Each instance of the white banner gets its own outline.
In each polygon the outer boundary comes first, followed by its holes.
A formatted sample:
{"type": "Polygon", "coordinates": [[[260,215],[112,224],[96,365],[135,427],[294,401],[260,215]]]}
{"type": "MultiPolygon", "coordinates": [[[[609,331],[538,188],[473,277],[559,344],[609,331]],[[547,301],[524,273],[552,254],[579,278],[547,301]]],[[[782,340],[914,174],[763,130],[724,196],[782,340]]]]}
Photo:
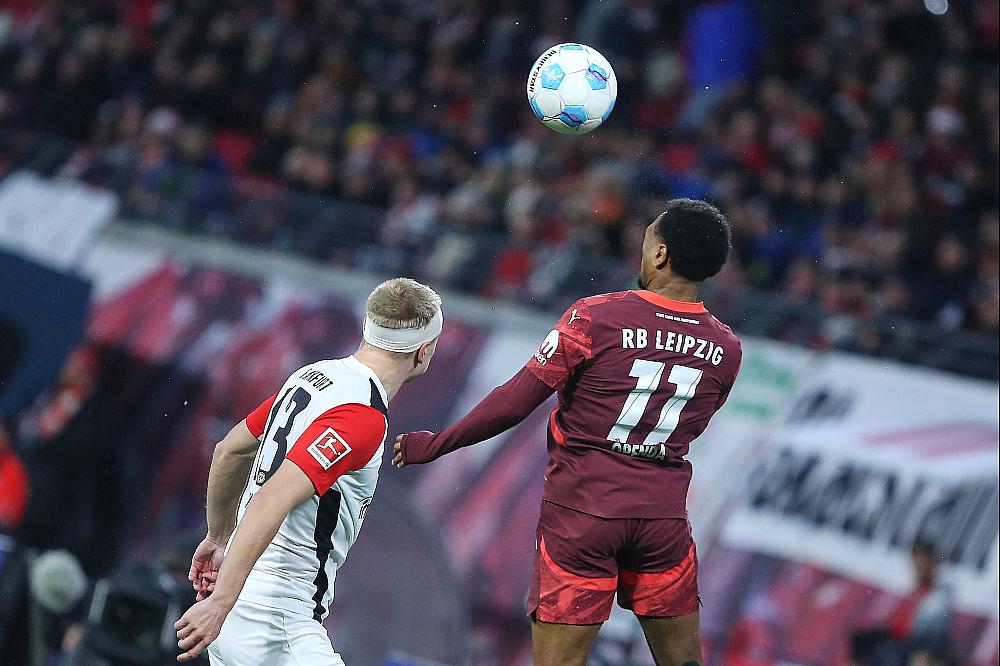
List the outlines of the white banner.
{"type": "Polygon", "coordinates": [[[75,269],[83,255],[91,249],[99,231],[110,222],[117,209],[117,197],[109,191],[89,187],[74,181],[42,178],[31,172],[22,171],[10,175],[0,183],[0,248],[8,249],[58,269],[75,269]]]}
{"type": "Polygon", "coordinates": [[[754,465],[739,502],[724,526],[722,538],[727,545],[764,552],[792,560],[808,562],[899,594],[913,587],[908,562],[910,547],[916,539],[931,540],[946,563],[943,574],[954,590],[959,608],[983,615],[997,614],[998,490],[998,410],[996,385],[842,354],[831,354],[813,366],[799,389],[789,396],[787,412],[769,436],[766,448],[754,465]]]}
{"type": "Polygon", "coordinates": [[[755,459],[766,444],[765,437],[783,413],[789,397],[796,391],[817,355],[813,352],[783,344],[754,338],[743,338],[743,360],[738,378],[726,405],[714,416],[705,432],[692,443],[688,457],[694,468],[688,499],[689,515],[695,540],[702,555],[706,554],[714,542],[734,499],[734,489],[738,488],[753,467],[746,462],[755,459]]]}

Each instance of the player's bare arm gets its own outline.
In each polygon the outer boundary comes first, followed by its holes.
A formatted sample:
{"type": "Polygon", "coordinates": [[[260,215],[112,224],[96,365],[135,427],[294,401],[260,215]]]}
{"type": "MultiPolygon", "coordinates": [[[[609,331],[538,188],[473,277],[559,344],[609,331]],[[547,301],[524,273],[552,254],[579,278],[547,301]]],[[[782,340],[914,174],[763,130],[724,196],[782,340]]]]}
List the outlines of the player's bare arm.
{"type": "Polygon", "coordinates": [[[314,485],[303,471],[293,462],[286,460],[255,496],[247,508],[242,521],[236,531],[227,556],[221,567],[213,593],[190,608],[175,624],[179,640],[177,645],[185,652],[178,657],[179,662],[191,661],[201,654],[218,635],[226,616],[235,604],[249,574],[257,560],[275,536],[282,522],[291,510],[303,503],[315,493],[314,485]]]}
{"type": "Polygon", "coordinates": [[[226,543],[235,529],[237,508],[239,498],[260,442],[250,431],[245,420],[234,427],[216,447],[209,475],[207,495],[207,514],[208,536],[218,542],[226,543]]]}
{"type": "Polygon", "coordinates": [[[209,475],[207,498],[207,515],[208,533],[194,553],[188,577],[197,593],[197,601],[201,600],[214,589],[215,581],[221,565],[227,543],[235,527],[239,498],[260,442],[250,431],[244,419],[231,430],[215,448],[209,475]]]}

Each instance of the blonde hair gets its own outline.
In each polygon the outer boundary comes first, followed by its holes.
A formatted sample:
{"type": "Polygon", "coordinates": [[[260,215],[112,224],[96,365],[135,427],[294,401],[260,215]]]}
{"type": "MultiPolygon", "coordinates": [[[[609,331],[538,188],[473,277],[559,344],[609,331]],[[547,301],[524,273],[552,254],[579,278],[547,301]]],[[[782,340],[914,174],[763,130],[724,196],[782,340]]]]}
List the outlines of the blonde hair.
{"type": "Polygon", "coordinates": [[[409,278],[394,278],[381,283],[372,291],[367,301],[366,315],[374,324],[391,329],[416,329],[428,326],[435,315],[440,310],[442,301],[439,295],[429,287],[409,278]]]}

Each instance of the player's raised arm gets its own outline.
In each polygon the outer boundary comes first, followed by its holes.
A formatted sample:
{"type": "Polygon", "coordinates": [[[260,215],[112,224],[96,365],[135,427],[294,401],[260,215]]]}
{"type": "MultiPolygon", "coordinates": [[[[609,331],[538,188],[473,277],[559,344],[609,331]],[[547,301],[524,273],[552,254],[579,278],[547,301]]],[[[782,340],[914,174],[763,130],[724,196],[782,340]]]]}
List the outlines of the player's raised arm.
{"type": "Polygon", "coordinates": [[[512,379],[492,391],[461,420],[437,433],[422,431],[396,436],[392,464],[400,469],[406,465],[430,462],[452,451],[490,439],[519,423],[556,391],[562,389],[583,363],[591,358],[591,323],[589,309],[584,301],[578,301],[565,313],[552,331],[547,335],[538,351],[512,379]]]}

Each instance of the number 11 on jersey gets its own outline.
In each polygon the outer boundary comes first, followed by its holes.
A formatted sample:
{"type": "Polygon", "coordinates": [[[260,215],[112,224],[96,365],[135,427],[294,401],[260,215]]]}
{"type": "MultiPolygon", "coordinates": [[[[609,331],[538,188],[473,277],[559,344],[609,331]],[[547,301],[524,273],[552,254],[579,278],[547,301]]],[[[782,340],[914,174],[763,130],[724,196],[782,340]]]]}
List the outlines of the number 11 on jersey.
{"type": "MultiPolygon", "coordinates": [[[[646,412],[649,401],[654,393],[659,390],[662,375],[666,366],[663,362],[635,359],[629,376],[637,378],[636,388],[628,395],[618,419],[611,429],[607,437],[610,441],[625,443],[646,412]]],[[[671,435],[679,422],[680,416],[689,399],[693,397],[703,372],[683,365],[673,365],[670,370],[667,381],[676,386],[676,390],[663,406],[657,424],[645,439],[644,445],[653,445],[665,442],[671,435]]]]}

